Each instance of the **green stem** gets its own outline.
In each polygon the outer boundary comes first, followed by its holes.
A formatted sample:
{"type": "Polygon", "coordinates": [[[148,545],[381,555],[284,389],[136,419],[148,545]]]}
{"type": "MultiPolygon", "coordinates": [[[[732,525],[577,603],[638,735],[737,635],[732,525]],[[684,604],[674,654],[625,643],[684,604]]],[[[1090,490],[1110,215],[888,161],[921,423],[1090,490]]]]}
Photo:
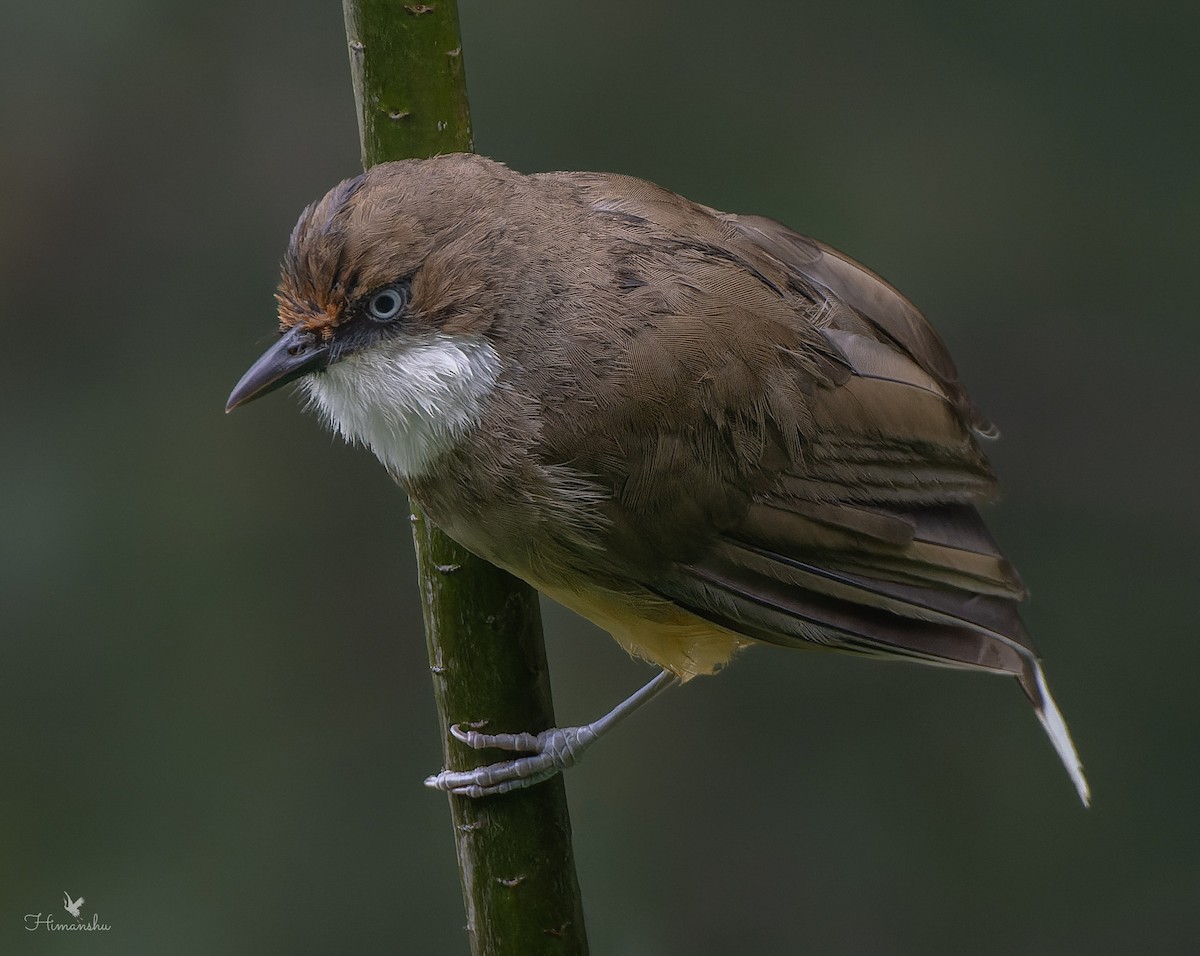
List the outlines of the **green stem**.
{"type": "MultiPolygon", "coordinates": [[[[515,578],[472,555],[433,526],[414,508],[413,527],[429,655],[447,768],[467,770],[499,757],[464,747],[447,732],[451,723],[486,721],[488,731],[538,731],[555,725],[537,593],[515,578]]],[[[582,956],[588,952],[582,907],[574,863],[564,785],[561,776],[529,789],[478,800],[449,796],[472,953],[480,956],[547,954],[582,956]]],[[[382,0],[343,0],[365,169],[380,162],[473,149],[456,3],[451,0],[422,4],[382,0]]]]}
{"type": "Polygon", "coordinates": [[[402,3],[397,0],[344,0],[343,4],[364,167],[387,161],[473,150],[468,101],[456,3],[452,1],[433,4],[402,3]]]}

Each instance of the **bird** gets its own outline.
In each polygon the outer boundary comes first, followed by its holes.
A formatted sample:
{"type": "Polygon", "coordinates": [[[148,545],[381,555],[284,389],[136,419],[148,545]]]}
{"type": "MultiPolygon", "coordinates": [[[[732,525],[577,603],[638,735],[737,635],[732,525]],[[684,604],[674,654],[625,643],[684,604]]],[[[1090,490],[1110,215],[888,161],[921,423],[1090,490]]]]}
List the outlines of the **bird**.
{"type": "Polygon", "coordinates": [[[77,920],[81,918],[80,909],[85,901],[82,896],[76,900],[72,901],[70,893],[64,892],[64,909],[73,916],[77,920]]]}
{"type": "Polygon", "coordinates": [[[661,669],[640,691],[591,724],[526,733],[487,734],[456,724],[450,731],[467,745],[521,754],[472,771],[443,771],[425,780],[430,787],[475,799],[533,785],[572,765],[601,734],[668,688],[718,671],[750,645],[817,648],[1011,676],[1021,685],[1085,805],[1091,797],[1081,762],[1019,611],[1027,589],[983,523],[978,507],[997,496],[997,480],[981,445],[998,432],[967,395],[945,343],[918,309],[885,280],[848,256],[765,216],[727,214],[630,175],[579,172],[523,173],[474,153],[376,164],[305,208],[289,238],[277,293],[279,336],[234,387],[227,412],[293,381],[334,433],[371,451],[434,523],[458,543],[608,631],[627,652],[661,669]]]}

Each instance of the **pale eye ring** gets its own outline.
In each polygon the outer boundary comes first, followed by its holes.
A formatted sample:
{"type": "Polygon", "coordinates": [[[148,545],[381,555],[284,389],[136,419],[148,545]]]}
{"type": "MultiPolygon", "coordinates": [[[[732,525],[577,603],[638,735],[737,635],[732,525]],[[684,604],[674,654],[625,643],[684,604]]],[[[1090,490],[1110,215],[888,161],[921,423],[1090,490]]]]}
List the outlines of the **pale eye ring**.
{"type": "Polygon", "coordinates": [[[408,303],[408,290],[405,284],[396,284],[381,289],[370,296],[367,303],[367,314],[373,320],[383,322],[393,320],[402,313],[408,303]]]}

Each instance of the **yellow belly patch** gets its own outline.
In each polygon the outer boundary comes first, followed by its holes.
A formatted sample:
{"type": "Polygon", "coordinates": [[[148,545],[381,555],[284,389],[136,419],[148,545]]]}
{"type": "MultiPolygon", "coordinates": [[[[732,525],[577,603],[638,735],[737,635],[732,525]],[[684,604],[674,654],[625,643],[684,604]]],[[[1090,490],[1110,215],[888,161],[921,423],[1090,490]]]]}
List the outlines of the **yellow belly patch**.
{"type": "Polygon", "coordinates": [[[726,664],[742,648],[752,643],[752,639],[709,622],[653,595],[637,598],[603,592],[582,593],[574,590],[544,586],[531,581],[543,593],[607,631],[631,655],[655,664],[675,674],[684,682],[696,676],[710,675],[726,664]]]}

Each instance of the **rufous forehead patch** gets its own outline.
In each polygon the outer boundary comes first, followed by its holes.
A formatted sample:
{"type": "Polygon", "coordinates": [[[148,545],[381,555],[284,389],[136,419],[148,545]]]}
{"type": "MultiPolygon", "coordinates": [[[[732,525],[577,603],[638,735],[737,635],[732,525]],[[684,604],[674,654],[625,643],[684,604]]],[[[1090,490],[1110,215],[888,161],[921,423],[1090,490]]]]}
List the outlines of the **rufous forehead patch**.
{"type": "Polygon", "coordinates": [[[281,290],[275,295],[278,305],[278,313],[281,331],[300,325],[323,340],[327,340],[332,337],[334,328],[338,325],[341,319],[341,307],[331,303],[322,308],[311,302],[298,301],[281,290]]]}

